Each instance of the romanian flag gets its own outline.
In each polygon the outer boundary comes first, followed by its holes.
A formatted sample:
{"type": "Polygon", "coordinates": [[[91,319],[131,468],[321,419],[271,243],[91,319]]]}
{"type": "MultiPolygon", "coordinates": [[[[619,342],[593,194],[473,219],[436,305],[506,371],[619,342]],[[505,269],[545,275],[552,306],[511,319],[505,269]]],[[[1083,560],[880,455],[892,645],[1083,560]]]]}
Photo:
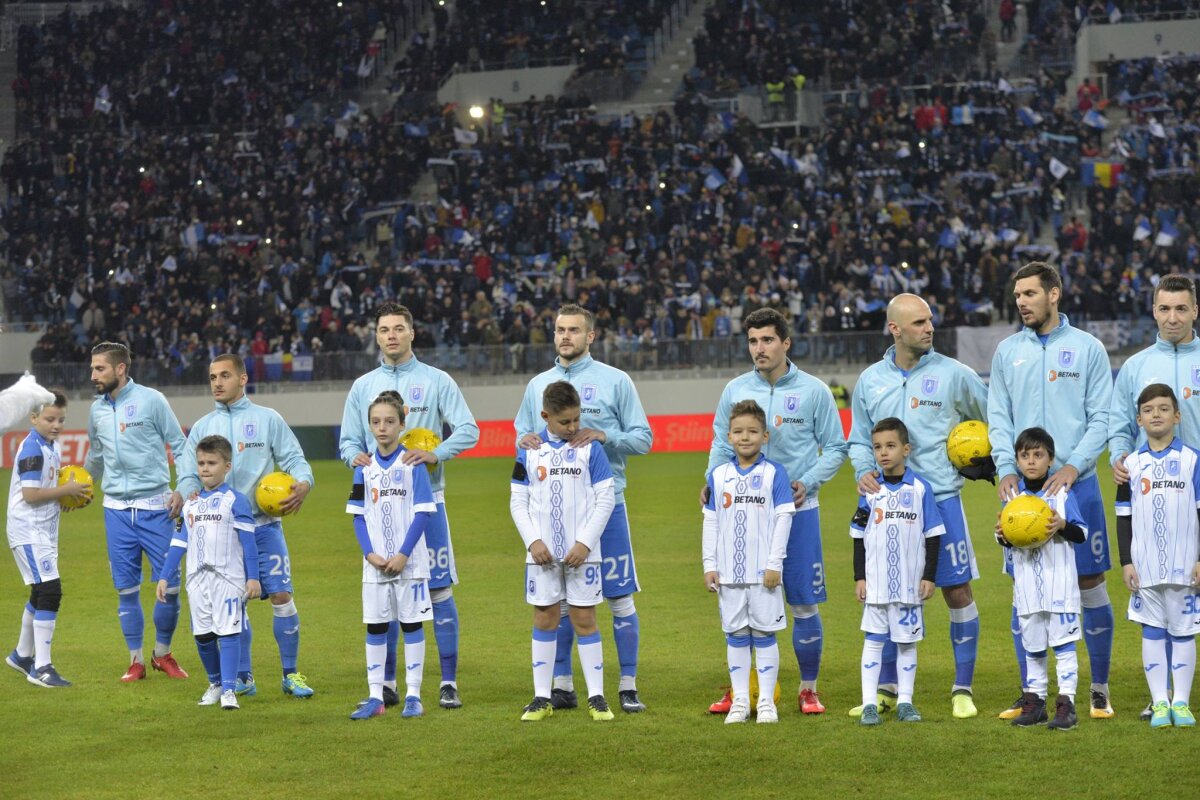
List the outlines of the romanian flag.
{"type": "Polygon", "coordinates": [[[1086,162],[1080,165],[1083,184],[1087,186],[1098,184],[1106,188],[1112,188],[1120,182],[1124,165],[1120,163],[1106,162],[1086,162]]]}

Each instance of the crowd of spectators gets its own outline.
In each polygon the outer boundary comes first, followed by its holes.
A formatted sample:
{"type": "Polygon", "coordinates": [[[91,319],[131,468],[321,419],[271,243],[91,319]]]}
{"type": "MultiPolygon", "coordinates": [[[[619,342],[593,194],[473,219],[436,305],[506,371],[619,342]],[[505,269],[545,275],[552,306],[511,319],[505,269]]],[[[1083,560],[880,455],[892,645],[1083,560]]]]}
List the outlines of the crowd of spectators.
{"type": "Polygon", "coordinates": [[[1012,319],[1008,276],[1024,259],[1057,255],[1043,241],[1056,238],[1067,283],[1067,310],[1086,319],[1146,315],[1155,273],[1200,267],[1195,236],[1200,210],[1194,167],[1197,126],[1197,61],[1163,59],[1112,65],[1111,84],[1132,117],[1110,149],[1101,146],[1102,106],[1088,93],[1069,99],[1048,75],[1027,82],[985,81],[908,90],[895,78],[836,95],[824,134],[762,130],[739,115],[714,113],[689,92],[657,115],[614,117],[534,99],[474,128],[455,108],[396,106],[385,114],[355,113],[302,122],[286,117],[262,119],[250,135],[231,125],[186,132],[65,131],[11,150],[2,171],[10,193],[3,292],[9,315],[53,324],[35,358],[60,362],[83,361],[92,341],[117,337],[176,376],[227,348],[250,355],[370,350],[372,310],[382,301],[402,301],[419,319],[417,347],[458,354],[503,345],[503,369],[528,369],[523,350],[551,340],[554,308],[570,300],[597,312],[600,345],[641,365],[682,366],[704,354],[703,345],[735,335],[744,314],[768,305],[790,315],[798,333],[880,330],[886,299],[901,289],[926,296],[941,327],[1012,319]],[[408,200],[428,158],[436,159],[437,202],[408,200]],[[1070,210],[1084,204],[1091,213],[1086,226],[1070,210]]]}
{"type": "Polygon", "coordinates": [[[896,77],[904,84],[929,83],[936,80],[962,79],[976,63],[987,26],[983,3],[966,0],[852,0],[824,3],[798,3],[785,0],[760,0],[751,4],[738,0],[717,0],[706,12],[704,25],[692,42],[697,64],[687,80],[698,91],[726,93],[763,85],[789,74],[805,75],[808,79],[826,79],[835,88],[858,81],[896,77]]]}
{"type": "Polygon", "coordinates": [[[17,77],[12,84],[19,120],[31,135],[151,127],[247,124],[296,112],[308,98],[342,94],[382,68],[393,22],[408,13],[414,0],[362,0],[337,4],[326,0],[177,0],[145,0],[129,4],[104,6],[83,15],[68,11],[40,25],[23,25],[18,32],[17,77]]]}

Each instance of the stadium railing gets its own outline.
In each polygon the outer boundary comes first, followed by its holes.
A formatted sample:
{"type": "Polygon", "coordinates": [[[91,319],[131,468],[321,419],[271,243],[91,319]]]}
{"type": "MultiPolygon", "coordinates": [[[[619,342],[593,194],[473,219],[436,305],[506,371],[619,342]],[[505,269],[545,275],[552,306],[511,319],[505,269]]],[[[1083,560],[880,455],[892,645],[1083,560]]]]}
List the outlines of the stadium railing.
{"type": "MultiPolygon", "coordinates": [[[[739,335],[726,338],[643,340],[612,337],[593,343],[591,351],[595,359],[630,372],[749,369],[750,362],[744,337],[739,335]]],[[[556,353],[552,344],[505,344],[492,346],[432,347],[418,349],[419,360],[458,375],[480,376],[528,375],[540,372],[553,362],[556,353]]],[[[247,358],[247,369],[252,382],[327,382],[350,381],[378,366],[378,354],[356,351],[294,355],[280,354],[247,358]]],[[[893,341],[881,331],[793,335],[789,357],[801,368],[867,365],[879,359],[893,341]]],[[[194,352],[189,361],[135,358],[132,372],[140,382],[153,386],[187,386],[208,384],[208,350],[194,352]]],[[[61,386],[69,390],[83,390],[90,385],[89,363],[35,363],[32,370],[43,385],[61,386]]],[[[953,356],[956,350],[954,331],[945,329],[934,334],[937,351],[953,356]]]]}

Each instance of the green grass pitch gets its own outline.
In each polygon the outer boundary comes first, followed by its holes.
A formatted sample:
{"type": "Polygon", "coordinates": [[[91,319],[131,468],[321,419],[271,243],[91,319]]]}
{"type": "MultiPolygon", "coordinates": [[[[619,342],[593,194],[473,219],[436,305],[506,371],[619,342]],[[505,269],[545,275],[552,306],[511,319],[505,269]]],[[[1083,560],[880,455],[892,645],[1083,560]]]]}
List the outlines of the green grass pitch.
{"type": "MultiPolygon", "coordinates": [[[[386,792],[440,797],[681,797],[744,792],[746,796],[982,797],[1019,794],[1093,797],[1156,796],[1192,783],[1199,731],[1151,731],[1136,716],[1146,701],[1137,628],[1123,619],[1127,595],[1114,571],[1108,585],[1118,619],[1111,684],[1118,717],[1106,722],[1086,718],[1087,658],[1081,647],[1081,723],[1076,731],[1016,730],[993,716],[1016,695],[1018,681],[1009,632],[1010,583],[1000,573],[1000,552],[990,534],[998,504],[990,484],[971,484],[964,497],[983,578],[973,585],[983,621],[975,689],[980,718],[952,720],[948,695],[953,676],[947,613],[939,595],[927,605],[928,636],[921,645],[915,701],[926,721],[862,731],[845,713],[859,698],[860,608],[853,598],[848,522],[856,501],[848,465],[821,493],[829,601],[824,607],[825,649],[820,689],[829,711],[823,718],[802,717],[795,708],[797,672],[788,634],[781,636],[783,694],[780,725],[727,727],[704,711],[725,682],[724,645],[713,597],[701,587],[699,494],[704,455],[683,453],[634,459],[628,501],[642,592],[636,597],[642,629],[639,689],[650,711],[599,725],[580,710],[563,712],[540,724],[521,724],[518,713],[532,695],[529,663],[531,612],[522,599],[522,550],[508,513],[508,460],[462,460],[449,467],[448,505],[462,584],[455,590],[462,623],[459,683],[466,707],[452,712],[437,708],[438,665],[431,633],[425,678],[426,717],[405,721],[395,712],[361,723],[347,716],[366,691],[360,597],[360,557],[344,507],[350,475],[338,462],[317,463],[317,486],[300,515],[286,523],[302,625],[301,667],[318,693],[309,702],[291,699],[278,692],[278,662],[268,608],[253,606],[258,693],[236,714],[195,706],[204,683],[184,612],[174,650],[193,678],[179,683],[156,673],[135,686],[118,683],[127,658],[117,623],[98,504],[64,517],[60,549],[65,598],[55,638],[54,662],[75,687],[61,691],[35,689],[8,668],[0,672],[0,797],[91,797],[361,796],[386,792]]],[[[0,651],[14,645],[25,591],[11,562],[0,574],[0,651]]],[[[608,614],[602,611],[608,697],[616,702],[616,660],[608,614]]],[[[1108,471],[1100,479],[1111,500],[1108,471]]],[[[150,608],[149,583],[141,597],[150,608]]]]}

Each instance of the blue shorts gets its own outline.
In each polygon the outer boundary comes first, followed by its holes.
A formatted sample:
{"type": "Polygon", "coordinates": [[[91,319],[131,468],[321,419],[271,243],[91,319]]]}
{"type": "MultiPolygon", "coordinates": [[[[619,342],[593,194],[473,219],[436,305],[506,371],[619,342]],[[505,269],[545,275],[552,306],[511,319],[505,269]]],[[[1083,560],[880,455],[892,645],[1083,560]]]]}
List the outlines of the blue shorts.
{"type": "Polygon", "coordinates": [[[435,513],[427,525],[424,537],[430,560],[430,570],[429,589],[445,588],[458,583],[446,509],[444,502],[437,502],[435,513]]]}
{"type": "Polygon", "coordinates": [[[142,582],[142,558],[143,552],[151,564],[151,581],[156,583],[165,576],[170,587],[180,587],[180,573],[178,569],[170,576],[162,575],[166,554],[175,530],[175,521],[171,519],[168,510],[118,509],[104,508],[108,558],[113,582],[117,591],[139,587],[142,582]]]}
{"type": "Polygon", "coordinates": [[[793,515],[782,576],[786,600],[789,605],[811,605],[824,603],[827,599],[823,562],[819,508],[813,508],[796,511],[793,515]]]}
{"type": "Polygon", "coordinates": [[[290,558],[281,522],[276,521],[263,525],[257,526],[255,530],[255,540],[258,553],[258,576],[262,589],[261,599],[268,599],[270,594],[284,592],[293,593],[290,558]]]}
{"type": "Polygon", "coordinates": [[[1110,569],[1111,561],[1107,531],[1105,508],[1097,476],[1094,474],[1087,478],[1081,479],[1072,486],[1071,491],[1082,516],[1088,527],[1088,535],[1086,541],[1074,545],[1075,551],[1077,572],[1079,576],[1101,575],[1110,569]]]}
{"type": "Polygon", "coordinates": [[[980,578],[960,496],[956,495],[936,503],[946,530],[940,538],[940,550],[935,580],[935,585],[939,587],[958,586],[980,578]]]}
{"type": "Polygon", "coordinates": [[[637,578],[635,561],[633,555],[627,515],[624,503],[618,503],[614,508],[600,539],[600,553],[602,557],[603,587],[603,594],[608,600],[623,597],[641,590],[637,578]]]}

